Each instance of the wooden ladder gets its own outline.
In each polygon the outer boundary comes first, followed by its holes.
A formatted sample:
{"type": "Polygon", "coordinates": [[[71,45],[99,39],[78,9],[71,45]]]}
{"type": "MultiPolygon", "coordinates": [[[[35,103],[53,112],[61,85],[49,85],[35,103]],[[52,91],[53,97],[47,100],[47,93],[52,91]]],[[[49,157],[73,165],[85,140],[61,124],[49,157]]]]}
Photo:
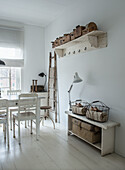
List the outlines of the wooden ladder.
{"type": "Polygon", "coordinates": [[[55,113],[55,122],[57,122],[57,59],[56,54],[54,51],[54,55],[53,57],[51,52],[50,51],[49,58],[49,69],[48,84],[48,106],[51,106],[52,108],[52,110],[51,111],[55,113]]]}

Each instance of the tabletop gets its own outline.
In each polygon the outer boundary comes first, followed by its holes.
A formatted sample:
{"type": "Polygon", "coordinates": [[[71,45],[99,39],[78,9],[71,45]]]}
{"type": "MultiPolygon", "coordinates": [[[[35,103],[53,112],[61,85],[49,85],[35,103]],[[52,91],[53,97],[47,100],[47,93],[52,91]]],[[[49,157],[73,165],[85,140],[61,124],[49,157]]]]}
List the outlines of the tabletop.
{"type": "MultiPolygon", "coordinates": [[[[19,95],[8,95],[0,98],[3,99],[7,99],[9,101],[14,101],[12,100],[16,101],[14,100],[19,100],[19,95]]],[[[38,99],[44,99],[46,97],[42,96],[39,96],[38,94],[38,99]]]]}

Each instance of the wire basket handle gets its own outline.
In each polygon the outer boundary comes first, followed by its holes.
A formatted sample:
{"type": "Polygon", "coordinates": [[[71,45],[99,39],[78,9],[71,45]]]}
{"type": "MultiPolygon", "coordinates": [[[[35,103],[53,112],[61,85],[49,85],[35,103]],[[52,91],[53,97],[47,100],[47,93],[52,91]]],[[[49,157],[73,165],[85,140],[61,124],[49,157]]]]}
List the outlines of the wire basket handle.
{"type": "Polygon", "coordinates": [[[98,101],[93,101],[93,102],[89,104],[92,106],[92,104],[97,103],[103,104],[101,105],[104,106],[108,108],[109,109],[110,109],[107,105],[102,102],[97,100],[98,101]]]}

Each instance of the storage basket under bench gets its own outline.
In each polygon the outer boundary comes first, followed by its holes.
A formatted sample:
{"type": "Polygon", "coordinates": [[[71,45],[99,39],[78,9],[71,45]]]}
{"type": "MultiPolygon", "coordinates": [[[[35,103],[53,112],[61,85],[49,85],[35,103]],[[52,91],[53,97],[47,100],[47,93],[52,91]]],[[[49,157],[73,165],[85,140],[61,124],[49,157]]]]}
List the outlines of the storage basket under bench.
{"type": "Polygon", "coordinates": [[[91,124],[87,123],[75,118],[72,118],[72,132],[85,140],[92,143],[97,143],[101,142],[101,128],[98,127],[91,124]]]}

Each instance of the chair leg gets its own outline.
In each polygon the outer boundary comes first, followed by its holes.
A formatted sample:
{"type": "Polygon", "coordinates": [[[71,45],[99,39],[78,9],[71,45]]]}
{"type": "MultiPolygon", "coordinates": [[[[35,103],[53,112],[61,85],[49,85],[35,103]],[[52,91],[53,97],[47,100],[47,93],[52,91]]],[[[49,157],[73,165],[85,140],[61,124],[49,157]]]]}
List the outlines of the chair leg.
{"type": "Polygon", "coordinates": [[[39,140],[38,137],[38,124],[37,123],[40,123],[38,122],[37,121],[36,119],[36,138],[37,142],[39,140]]]}
{"type": "Polygon", "coordinates": [[[10,130],[12,130],[12,111],[10,109],[10,130]]]}
{"type": "Polygon", "coordinates": [[[44,126],[44,117],[43,115],[42,122],[42,126],[44,126]]]}
{"type": "Polygon", "coordinates": [[[6,124],[7,128],[6,126],[7,132],[7,137],[8,147],[9,145],[9,128],[8,121],[6,124]]]}
{"type": "Polygon", "coordinates": [[[18,138],[19,146],[21,144],[20,133],[20,121],[18,119],[18,138]]]}
{"type": "Polygon", "coordinates": [[[31,122],[31,134],[33,134],[32,131],[32,119],[31,122]]]}
{"type": "Polygon", "coordinates": [[[3,133],[5,130],[5,124],[3,124],[3,133]]]}
{"type": "Polygon", "coordinates": [[[53,120],[50,116],[47,116],[52,122],[55,130],[55,124],[53,120]]]}
{"type": "Polygon", "coordinates": [[[15,138],[15,118],[13,116],[13,138],[15,138]]]}
{"type": "Polygon", "coordinates": [[[27,128],[27,122],[25,120],[25,128],[27,128]]]}
{"type": "Polygon", "coordinates": [[[29,119],[28,121],[28,128],[29,126],[29,119]]]}
{"type": "Polygon", "coordinates": [[[6,124],[4,122],[4,137],[6,140],[6,124]]]}
{"type": "Polygon", "coordinates": [[[46,111],[47,110],[44,110],[44,114],[42,120],[42,126],[44,126],[44,120],[46,120],[46,116],[47,118],[46,114],[47,116],[46,111]]]}
{"type": "Polygon", "coordinates": [[[46,114],[48,118],[52,121],[54,128],[55,130],[55,124],[53,120],[49,115],[49,109],[46,114]]]}

